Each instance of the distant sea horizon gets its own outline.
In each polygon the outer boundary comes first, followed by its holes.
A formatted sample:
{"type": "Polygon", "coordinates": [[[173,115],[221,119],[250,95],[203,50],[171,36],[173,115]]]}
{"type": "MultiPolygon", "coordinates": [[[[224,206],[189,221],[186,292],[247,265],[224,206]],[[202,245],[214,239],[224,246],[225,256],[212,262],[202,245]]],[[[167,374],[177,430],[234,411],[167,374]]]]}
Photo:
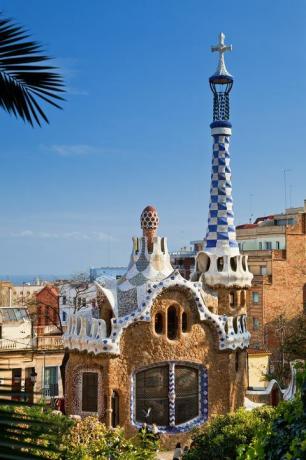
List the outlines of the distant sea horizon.
{"type": "MultiPolygon", "coordinates": [[[[0,274],[0,281],[9,281],[15,285],[30,284],[36,284],[37,280],[53,282],[57,280],[70,280],[76,277],[76,273],[64,274],[45,274],[37,273],[35,274],[22,275],[16,274],[12,275],[6,274],[0,274]]],[[[111,267],[101,267],[92,269],[95,274],[94,279],[100,276],[105,276],[109,277],[114,278],[119,275],[122,276],[125,272],[127,268],[125,267],[111,267]]],[[[92,273],[85,271],[86,275],[90,276],[92,273]]]]}
{"type": "Polygon", "coordinates": [[[14,275],[0,274],[0,281],[9,281],[13,283],[14,285],[31,284],[35,284],[38,279],[42,281],[52,281],[66,279],[70,279],[74,276],[71,274],[40,274],[18,275],[14,275]]]}

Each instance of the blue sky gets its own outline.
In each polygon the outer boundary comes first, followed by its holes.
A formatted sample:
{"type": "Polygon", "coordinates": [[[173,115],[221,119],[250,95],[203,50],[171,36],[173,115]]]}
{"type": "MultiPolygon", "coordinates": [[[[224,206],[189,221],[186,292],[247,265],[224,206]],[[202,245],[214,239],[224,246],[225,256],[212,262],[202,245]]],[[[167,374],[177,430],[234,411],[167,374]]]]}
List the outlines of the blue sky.
{"type": "Polygon", "coordinates": [[[304,134],[306,123],[306,5],[303,0],[270,2],[263,0],[248,3],[244,0],[210,2],[201,0],[76,0],[72,1],[2,0],[0,4],[4,14],[14,18],[28,29],[44,46],[62,70],[67,86],[67,93],[63,111],[47,108],[51,125],[33,129],[0,111],[1,138],[0,161],[1,224],[0,229],[0,274],[65,273],[76,272],[92,266],[127,264],[131,248],[131,236],[140,234],[139,215],[147,204],[157,205],[160,217],[160,234],[167,236],[170,249],[175,249],[205,235],[208,207],[211,152],[210,124],[212,116],[212,99],[207,79],[215,70],[218,57],[209,50],[221,30],[226,34],[226,42],[233,44],[233,53],[227,53],[226,63],[235,80],[231,98],[233,191],[236,224],[247,222],[251,212],[256,216],[282,211],[284,207],[283,169],[288,169],[288,205],[299,206],[306,197],[305,184],[306,159],[304,134]]]}

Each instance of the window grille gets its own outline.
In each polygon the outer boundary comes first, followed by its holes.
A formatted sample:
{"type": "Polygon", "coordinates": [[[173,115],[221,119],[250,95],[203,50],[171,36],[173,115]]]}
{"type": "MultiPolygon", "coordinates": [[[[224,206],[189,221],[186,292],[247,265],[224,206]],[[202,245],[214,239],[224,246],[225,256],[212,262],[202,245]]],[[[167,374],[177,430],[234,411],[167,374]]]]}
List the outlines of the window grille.
{"type": "Polygon", "coordinates": [[[177,425],[188,421],[198,416],[199,412],[199,392],[198,373],[198,369],[182,366],[175,366],[175,392],[176,396],[175,403],[175,422],[177,425]]]}
{"type": "Polygon", "coordinates": [[[168,402],[168,366],[160,366],[143,371],[138,373],[136,377],[136,419],[140,422],[149,422],[152,420],[158,425],[167,425],[169,417],[168,402]]]}
{"type": "Polygon", "coordinates": [[[136,373],[135,382],[135,418],[138,423],[147,423],[165,427],[169,426],[180,425],[184,423],[197,418],[200,414],[200,395],[199,372],[198,367],[169,363],[140,371],[136,373]]]}

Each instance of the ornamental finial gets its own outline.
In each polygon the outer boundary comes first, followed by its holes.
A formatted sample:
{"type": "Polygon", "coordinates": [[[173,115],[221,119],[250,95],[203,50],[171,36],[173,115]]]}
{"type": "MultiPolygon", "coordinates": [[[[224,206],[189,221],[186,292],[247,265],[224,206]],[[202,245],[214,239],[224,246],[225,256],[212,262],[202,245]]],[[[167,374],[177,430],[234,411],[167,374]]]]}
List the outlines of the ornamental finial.
{"type": "Polygon", "coordinates": [[[224,53],[227,51],[232,51],[232,45],[225,45],[224,41],[225,37],[224,33],[221,32],[219,35],[219,41],[217,45],[213,46],[211,46],[211,51],[214,52],[219,52],[219,60],[217,69],[214,75],[224,75],[231,76],[227,70],[225,64],[224,57],[224,53]]]}

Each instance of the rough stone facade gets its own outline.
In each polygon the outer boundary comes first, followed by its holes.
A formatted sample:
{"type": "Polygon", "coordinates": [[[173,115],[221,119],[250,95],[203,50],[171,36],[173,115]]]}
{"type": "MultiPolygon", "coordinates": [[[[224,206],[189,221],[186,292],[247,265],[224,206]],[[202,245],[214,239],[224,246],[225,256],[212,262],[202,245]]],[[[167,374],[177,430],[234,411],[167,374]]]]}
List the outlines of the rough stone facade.
{"type": "MultiPolygon", "coordinates": [[[[152,322],[138,322],[129,326],[124,332],[121,339],[120,347],[122,351],[120,356],[112,357],[106,354],[102,356],[91,356],[86,353],[70,352],[69,359],[66,369],[66,409],[68,413],[74,414],[85,415],[80,408],[80,376],[82,372],[96,370],[99,374],[99,400],[98,415],[108,426],[112,426],[112,395],[115,390],[119,396],[119,423],[125,430],[128,435],[134,434],[137,429],[134,422],[131,418],[131,378],[135,370],[144,368],[149,365],[174,361],[199,364],[207,370],[208,380],[208,417],[234,410],[242,405],[246,383],[246,351],[231,352],[218,350],[216,332],[208,323],[200,321],[196,306],[192,298],[185,292],[173,289],[169,289],[157,298],[152,309],[152,322]],[[176,340],[169,340],[166,333],[167,327],[167,309],[172,305],[176,305],[179,311],[178,320],[178,336],[176,340]],[[165,320],[162,333],[157,334],[154,329],[154,321],[157,313],[164,315],[165,320]],[[188,329],[187,333],[182,333],[182,311],[188,312],[188,329]]],[[[178,440],[187,439],[190,433],[180,433],[178,434],[163,434],[162,439],[164,444],[169,447],[173,447],[178,440]]]]}

